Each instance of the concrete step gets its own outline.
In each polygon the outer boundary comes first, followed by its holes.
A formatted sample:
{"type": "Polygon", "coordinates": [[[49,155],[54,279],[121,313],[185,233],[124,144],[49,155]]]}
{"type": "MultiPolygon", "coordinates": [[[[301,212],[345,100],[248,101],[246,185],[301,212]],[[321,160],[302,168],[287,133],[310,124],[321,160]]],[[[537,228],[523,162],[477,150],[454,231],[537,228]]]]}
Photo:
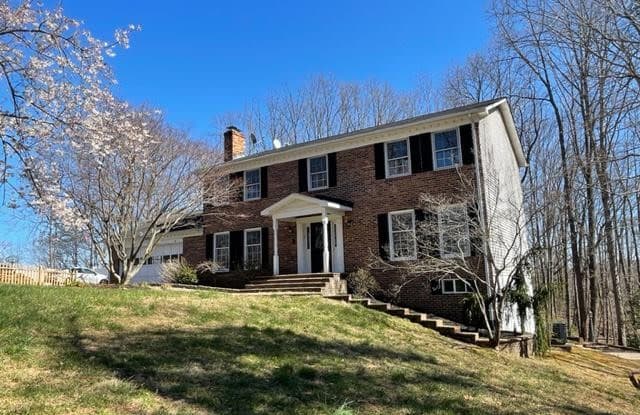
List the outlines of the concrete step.
{"type": "Polygon", "coordinates": [[[240,291],[246,293],[274,293],[297,292],[307,292],[316,294],[320,294],[323,287],[302,287],[297,286],[293,287],[289,287],[267,288],[247,288],[240,291]]]}
{"type": "Polygon", "coordinates": [[[380,302],[370,301],[364,305],[368,308],[380,311],[384,311],[385,312],[389,309],[390,305],[391,304],[380,302]]]}
{"type": "Polygon", "coordinates": [[[245,289],[256,289],[279,288],[286,288],[290,287],[295,288],[302,288],[306,287],[311,288],[323,288],[326,284],[326,282],[319,282],[311,281],[309,282],[281,282],[259,283],[255,283],[251,282],[245,285],[245,289]]]}
{"type": "Polygon", "coordinates": [[[243,291],[236,293],[240,295],[261,296],[316,296],[320,295],[320,292],[312,291],[292,291],[289,290],[285,291],[243,291]]]}
{"type": "Polygon", "coordinates": [[[287,279],[296,278],[300,279],[313,278],[329,278],[340,277],[340,273],[303,273],[301,274],[283,274],[272,276],[255,277],[255,280],[268,279],[287,279]]]}
{"type": "Polygon", "coordinates": [[[407,308],[398,307],[391,305],[386,311],[386,313],[392,315],[400,317],[404,317],[409,315],[411,311],[407,308]]]}
{"type": "Polygon", "coordinates": [[[420,324],[425,327],[428,328],[435,330],[438,328],[443,326],[442,320],[438,319],[428,318],[425,319],[420,321],[420,324]]]}
{"type": "Polygon", "coordinates": [[[427,314],[423,313],[413,312],[415,311],[411,311],[406,315],[404,317],[415,323],[419,323],[426,320],[427,318],[427,314]]]}
{"type": "Polygon", "coordinates": [[[476,344],[479,338],[479,334],[475,332],[457,332],[459,333],[454,333],[450,336],[453,338],[467,343],[476,344]]]}
{"type": "Polygon", "coordinates": [[[443,326],[437,327],[436,326],[435,330],[444,335],[451,336],[461,333],[461,331],[460,326],[441,325],[443,326]]]}
{"type": "Polygon", "coordinates": [[[370,300],[366,298],[353,298],[353,297],[348,300],[350,303],[363,305],[366,306],[367,306],[370,300]]]}
{"type": "Polygon", "coordinates": [[[285,278],[257,278],[248,282],[251,284],[259,284],[280,283],[313,282],[323,282],[325,283],[330,281],[332,279],[329,277],[290,277],[285,278]]]}

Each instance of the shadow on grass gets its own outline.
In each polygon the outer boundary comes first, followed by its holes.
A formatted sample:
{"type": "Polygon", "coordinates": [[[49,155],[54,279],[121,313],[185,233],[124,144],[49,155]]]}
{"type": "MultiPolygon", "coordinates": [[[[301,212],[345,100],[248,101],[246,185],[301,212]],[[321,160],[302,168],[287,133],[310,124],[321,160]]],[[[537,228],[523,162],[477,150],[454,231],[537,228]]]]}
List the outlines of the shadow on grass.
{"type": "Polygon", "coordinates": [[[324,341],[285,330],[229,326],[217,328],[186,330],[167,330],[128,332],[106,337],[83,337],[71,321],[71,335],[67,340],[69,357],[84,365],[95,365],[113,372],[120,378],[134,383],[164,397],[194,404],[208,411],[223,414],[268,414],[328,413],[348,401],[355,409],[367,406],[383,413],[399,412],[420,414],[429,412],[465,414],[497,414],[496,408],[470,408],[462,397],[464,392],[482,386],[468,372],[452,368],[445,369],[434,358],[427,355],[377,347],[366,344],[353,344],[336,341],[324,341]]]}

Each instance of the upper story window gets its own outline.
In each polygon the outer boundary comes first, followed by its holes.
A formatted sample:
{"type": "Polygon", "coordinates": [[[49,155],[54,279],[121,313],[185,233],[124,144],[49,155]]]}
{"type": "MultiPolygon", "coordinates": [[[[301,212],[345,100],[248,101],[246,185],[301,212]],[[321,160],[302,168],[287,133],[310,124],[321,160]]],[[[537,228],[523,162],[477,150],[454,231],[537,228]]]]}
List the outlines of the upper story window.
{"type": "Polygon", "coordinates": [[[470,249],[469,220],[466,205],[462,204],[451,205],[446,207],[438,213],[438,223],[440,243],[440,253],[442,258],[455,257],[463,257],[470,256],[470,249]]]}
{"type": "Polygon", "coordinates": [[[214,262],[216,262],[220,270],[227,271],[229,270],[230,256],[230,232],[222,232],[214,234],[214,251],[213,256],[214,262]]]}
{"type": "Polygon", "coordinates": [[[409,142],[406,138],[402,140],[385,143],[386,177],[395,177],[407,175],[411,173],[410,168],[409,146],[409,142]]]}
{"type": "Polygon", "coordinates": [[[412,210],[405,210],[407,211],[389,212],[389,239],[390,256],[392,260],[409,260],[416,259],[415,219],[415,212],[412,210]]]}
{"type": "Polygon", "coordinates": [[[433,157],[435,164],[435,169],[444,169],[454,167],[460,164],[460,142],[458,133],[458,129],[449,130],[433,133],[433,157]]]}
{"type": "Polygon", "coordinates": [[[261,198],[260,169],[255,169],[253,170],[249,170],[244,172],[244,201],[259,199],[261,198]]]}
{"type": "Polygon", "coordinates": [[[309,158],[308,161],[308,175],[309,185],[308,183],[309,190],[317,190],[327,188],[329,184],[328,181],[328,169],[327,154],[322,156],[309,158]]]}
{"type": "Polygon", "coordinates": [[[260,228],[250,229],[245,230],[245,235],[244,239],[245,243],[245,249],[244,253],[245,263],[245,268],[249,270],[256,270],[261,268],[262,264],[262,232],[260,228]]]}

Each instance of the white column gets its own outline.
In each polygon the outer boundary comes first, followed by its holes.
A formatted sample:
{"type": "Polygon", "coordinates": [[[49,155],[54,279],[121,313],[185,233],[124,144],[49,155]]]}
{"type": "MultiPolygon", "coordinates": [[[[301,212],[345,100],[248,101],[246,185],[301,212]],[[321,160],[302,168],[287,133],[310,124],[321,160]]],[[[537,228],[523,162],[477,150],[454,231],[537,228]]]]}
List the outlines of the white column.
{"type": "Polygon", "coordinates": [[[279,275],[279,267],[278,244],[278,221],[274,216],[273,221],[273,234],[274,232],[273,241],[273,275],[279,275]]]}
{"type": "Polygon", "coordinates": [[[329,249],[328,230],[329,219],[327,213],[325,209],[323,209],[322,212],[323,237],[323,273],[330,273],[330,258],[329,249]]]}

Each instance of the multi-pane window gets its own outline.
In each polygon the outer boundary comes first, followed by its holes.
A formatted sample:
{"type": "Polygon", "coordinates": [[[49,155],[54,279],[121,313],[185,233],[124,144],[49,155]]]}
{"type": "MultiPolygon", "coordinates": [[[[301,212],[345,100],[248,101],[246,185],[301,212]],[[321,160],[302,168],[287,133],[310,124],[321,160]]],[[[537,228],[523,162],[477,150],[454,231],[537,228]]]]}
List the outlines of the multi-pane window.
{"type": "Polygon", "coordinates": [[[409,149],[408,140],[404,139],[403,140],[386,143],[385,147],[385,151],[387,171],[387,177],[393,177],[406,175],[410,174],[409,149]]]}
{"type": "Polygon", "coordinates": [[[442,131],[433,134],[433,143],[435,167],[437,169],[442,169],[457,166],[460,161],[460,155],[458,135],[457,129],[442,131]]]}
{"type": "Polygon", "coordinates": [[[229,232],[223,232],[214,234],[214,253],[213,258],[216,263],[221,270],[229,270],[230,250],[230,237],[229,232]]]}
{"type": "Polygon", "coordinates": [[[391,260],[408,260],[416,258],[415,220],[414,210],[394,212],[389,213],[390,252],[391,260]]]}
{"type": "Polygon", "coordinates": [[[465,257],[470,255],[470,243],[468,215],[466,206],[463,204],[447,206],[438,213],[438,223],[440,238],[440,253],[443,258],[450,257],[465,257]]]}
{"type": "Polygon", "coordinates": [[[442,292],[446,294],[464,293],[471,292],[471,288],[468,283],[460,279],[454,278],[456,279],[445,279],[441,280],[442,288],[442,292]]]}
{"type": "Polygon", "coordinates": [[[253,170],[249,170],[244,172],[244,200],[253,200],[261,198],[260,175],[260,169],[253,170]]]}
{"type": "Polygon", "coordinates": [[[322,155],[324,156],[314,157],[308,159],[309,181],[309,190],[313,190],[322,189],[328,187],[328,170],[327,155],[322,155]]]}
{"type": "Polygon", "coordinates": [[[245,265],[246,269],[255,270],[261,268],[262,262],[262,244],[261,229],[253,229],[245,230],[245,265]]]}

